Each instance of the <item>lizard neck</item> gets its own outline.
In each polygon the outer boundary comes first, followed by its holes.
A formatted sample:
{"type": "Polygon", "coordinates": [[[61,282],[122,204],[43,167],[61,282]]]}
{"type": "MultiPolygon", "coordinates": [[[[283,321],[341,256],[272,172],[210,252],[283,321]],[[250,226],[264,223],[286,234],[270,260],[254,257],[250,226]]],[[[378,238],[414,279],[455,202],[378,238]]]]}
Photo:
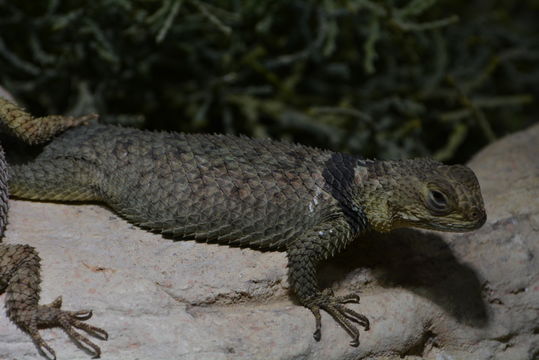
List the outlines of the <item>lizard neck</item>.
{"type": "Polygon", "coordinates": [[[392,207],[391,200],[401,183],[401,177],[396,168],[396,161],[383,161],[363,160],[358,162],[354,172],[355,185],[358,190],[357,195],[358,202],[362,204],[363,210],[372,229],[378,232],[388,232],[395,228],[395,209],[392,207]]]}
{"type": "Polygon", "coordinates": [[[366,215],[364,211],[364,206],[361,202],[361,198],[359,195],[361,189],[356,186],[356,169],[363,160],[356,156],[340,153],[333,153],[325,162],[322,174],[325,181],[324,190],[332,196],[337,205],[338,211],[341,213],[348,224],[352,234],[357,234],[363,232],[369,228],[369,223],[366,215]]]}
{"type": "Polygon", "coordinates": [[[380,232],[388,232],[394,229],[405,225],[405,221],[398,216],[402,213],[396,204],[400,202],[394,200],[402,195],[413,193],[409,188],[413,183],[407,161],[381,161],[365,160],[353,155],[334,153],[326,162],[323,176],[326,182],[327,190],[337,202],[341,210],[354,233],[358,233],[370,229],[380,232]]]}

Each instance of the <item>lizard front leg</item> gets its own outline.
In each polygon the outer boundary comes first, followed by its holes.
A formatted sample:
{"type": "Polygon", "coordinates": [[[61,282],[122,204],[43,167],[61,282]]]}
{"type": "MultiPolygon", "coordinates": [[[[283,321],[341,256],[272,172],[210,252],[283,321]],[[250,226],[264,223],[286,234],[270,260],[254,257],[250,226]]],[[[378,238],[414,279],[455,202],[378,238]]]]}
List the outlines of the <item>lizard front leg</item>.
{"type": "Polygon", "coordinates": [[[331,289],[320,290],[317,283],[316,268],[317,264],[331,255],[343,245],[345,239],[333,230],[317,230],[291,244],[287,250],[289,271],[289,281],[301,304],[311,310],[315,318],[316,324],[316,329],[313,336],[317,342],[321,339],[321,309],[329,313],[342,328],[352,337],[351,346],[359,346],[359,332],[354,322],[369,330],[369,320],[363,315],[345,306],[346,303],[359,303],[359,297],[356,293],[343,296],[335,296],[331,289]]]}

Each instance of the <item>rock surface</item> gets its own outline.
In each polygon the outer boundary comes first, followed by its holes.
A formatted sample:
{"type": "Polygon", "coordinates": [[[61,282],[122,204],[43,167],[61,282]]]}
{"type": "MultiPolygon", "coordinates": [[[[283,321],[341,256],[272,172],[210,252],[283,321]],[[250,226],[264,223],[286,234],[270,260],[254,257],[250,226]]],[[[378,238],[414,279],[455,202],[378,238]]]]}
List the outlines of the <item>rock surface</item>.
{"type": "MultiPolygon", "coordinates": [[[[36,247],[42,258],[42,302],[46,303],[63,294],[65,309],[93,308],[95,316],[89,322],[108,330],[110,341],[100,343],[104,359],[184,359],[188,360],[253,359],[331,359],[522,360],[539,359],[539,125],[525,131],[503,139],[482,151],[470,164],[480,178],[489,218],[485,226],[475,233],[456,234],[410,231],[400,231],[384,236],[372,236],[361,241],[322,267],[320,273],[322,286],[332,286],[339,293],[361,291],[361,304],[351,306],[371,318],[372,330],[362,333],[358,349],[349,346],[349,338],[327,314],[323,314],[322,341],[313,341],[314,320],[310,312],[296,303],[288,293],[285,253],[256,251],[184,241],[175,242],[131,225],[103,206],[58,204],[18,201],[11,201],[10,221],[4,242],[26,243],[36,247]]],[[[0,320],[0,359],[35,359],[40,357],[30,340],[3,316],[0,320]]],[[[59,359],[90,359],[60,329],[41,331],[44,338],[56,351],[59,359]]]]}

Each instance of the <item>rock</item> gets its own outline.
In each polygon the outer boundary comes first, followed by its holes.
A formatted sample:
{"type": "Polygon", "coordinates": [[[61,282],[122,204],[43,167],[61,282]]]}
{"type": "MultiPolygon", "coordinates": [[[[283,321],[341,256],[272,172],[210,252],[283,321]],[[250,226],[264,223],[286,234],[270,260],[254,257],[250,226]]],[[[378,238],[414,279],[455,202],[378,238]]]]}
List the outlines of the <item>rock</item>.
{"type": "MultiPolygon", "coordinates": [[[[96,341],[102,348],[104,359],[293,359],[448,360],[537,359],[539,354],[539,230],[539,125],[501,140],[481,152],[470,164],[479,175],[489,219],[483,228],[472,233],[452,234],[407,230],[364,238],[320,269],[321,285],[332,286],[340,294],[361,291],[361,304],[350,306],[370,317],[371,331],[361,333],[361,345],[356,348],[348,346],[350,338],[327,314],[323,314],[322,341],[313,341],[314,320],[310,312],[299,305],[288,292],[285,253],[264,252],[184,241],[173,241],[130,225],[103,206],[41,203],[15,200],[11,202],[10,221],[4,242],[26,243],[36,247],[42,258],[42,304],[63,295],[65,309],[94,309],[92,324],[105,328],[110,334],[109,342],[96,341]]],[[[37,352],[31,341],[3,316],[0,320],[0,359],[36,359],[37,352]]],[[[90,359],[60,329],[42,330],[43,337],[56,351],[59,359],[90,359]]]]}

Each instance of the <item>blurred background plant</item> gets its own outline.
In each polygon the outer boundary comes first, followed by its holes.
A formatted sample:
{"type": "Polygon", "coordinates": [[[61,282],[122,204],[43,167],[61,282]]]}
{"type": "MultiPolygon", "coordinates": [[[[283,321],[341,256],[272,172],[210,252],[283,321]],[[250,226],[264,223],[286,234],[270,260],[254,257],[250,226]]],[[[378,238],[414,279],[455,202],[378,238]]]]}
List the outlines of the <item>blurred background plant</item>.
{"type": "Polygon", "coordinates": [[[537,122],[539,79],[538,2],[534,0],[384,0],[271,0],[95,0],[90,2],[78,0],[0,0],[0,83],[12,92],[34,114],[64,113],[77,114],[96,112],[102,114],[101,121],[148,128],[196,132],[222,132],[283,139],[378,158],[397,158],[429,155],[448,162],[463,162],[479,149],[499,137],[537,122]]]}

